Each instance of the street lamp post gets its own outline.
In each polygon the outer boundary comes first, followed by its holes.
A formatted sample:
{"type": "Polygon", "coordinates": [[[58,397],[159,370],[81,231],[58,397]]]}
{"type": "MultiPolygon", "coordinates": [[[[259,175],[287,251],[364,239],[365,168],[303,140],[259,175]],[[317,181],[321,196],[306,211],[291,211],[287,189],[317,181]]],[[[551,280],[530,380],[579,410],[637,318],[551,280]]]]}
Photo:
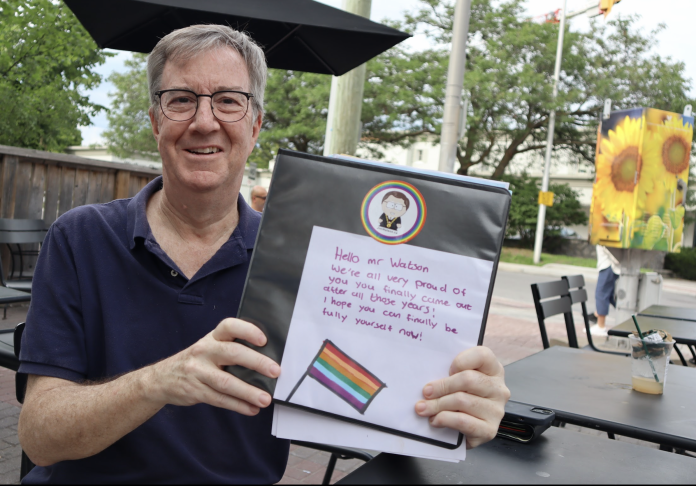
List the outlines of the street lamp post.
{"type": "MultiPolygon", "coordinates": [[[[557,96],[563,46],[564,32],[566,17],[567,0],[564,0],[563,10],[562,8],[554,74],[554,82],[552,98],[554,102],[557,96]]],[[[549,120],[547,142],[545,156],[545,162],[541,192],[548,192],[551,153],[553,145],[555,125],[555,110],[551,110],[549,120]]],[[[539,263],[540,261],[545,223],[546,205],[539,203],[539,207],[533,258],[534,263],[539,263]]]]}

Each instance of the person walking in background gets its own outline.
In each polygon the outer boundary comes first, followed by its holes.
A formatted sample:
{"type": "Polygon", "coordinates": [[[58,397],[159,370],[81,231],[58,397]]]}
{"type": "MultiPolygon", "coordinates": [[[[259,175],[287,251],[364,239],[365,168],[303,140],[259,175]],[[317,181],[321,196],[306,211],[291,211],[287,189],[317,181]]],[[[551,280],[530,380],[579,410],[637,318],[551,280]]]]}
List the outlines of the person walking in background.
{"type": "Polygon", "coordinates": [[[251,207],[255,210],[259,212],[263,212],[264,206],[266,201],[268,190],[262,186],[257,185],[252,188],[251,193],[251,207]]]}
{"type": "Polygon", "coordinates": [[[606,321],[606,317],[609,312],[609,305],[616,307],[614,292],[615,283],[620,274],[620,265],[618,261],[607,248],[601,245],[596,245],[597,261],[597,267],[599,270],[599,275],[595,294],[596,308],[594,319],[590,319],[597,322],[590,327],[590,331],[593,336],[607,336],[606,321]]]}

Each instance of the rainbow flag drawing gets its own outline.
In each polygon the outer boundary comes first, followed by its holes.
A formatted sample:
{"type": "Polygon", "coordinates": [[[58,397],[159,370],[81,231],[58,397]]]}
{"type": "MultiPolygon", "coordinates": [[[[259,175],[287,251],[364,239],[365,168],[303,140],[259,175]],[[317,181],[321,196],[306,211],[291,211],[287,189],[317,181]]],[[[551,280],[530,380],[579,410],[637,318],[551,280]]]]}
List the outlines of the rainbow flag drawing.
{"type": "Polygon", "coordinates": [[[286,400],[288,402],[307,376],[314,379],[337,395],[360,413],[363,414],[376,396],[386,385],[367,369],[352,359],[327,339],[323,342],[322,346],[306,372],[300,379],[286,400]]]}

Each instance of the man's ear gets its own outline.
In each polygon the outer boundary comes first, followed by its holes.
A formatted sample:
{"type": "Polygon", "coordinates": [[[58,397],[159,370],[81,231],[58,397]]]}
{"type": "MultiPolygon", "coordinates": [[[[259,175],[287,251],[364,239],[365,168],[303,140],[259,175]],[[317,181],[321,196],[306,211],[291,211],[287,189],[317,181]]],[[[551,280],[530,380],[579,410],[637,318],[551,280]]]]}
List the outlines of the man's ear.
{"type": "Polygon", "coordinates": [[[262,112],[258,112],[256,119],[253,121],[252,130],[252,136],[255,144],[258,138],[262,124],[263,114],[262,112]]]}
{"type": "Polygon", "coordinates": [[[156,141],[158,141],[159,133],[159,125],[157,117],[154,110],[152,106],[151,106],[148,111],[149,116],[151,123],[153,134],[156,141]]]}

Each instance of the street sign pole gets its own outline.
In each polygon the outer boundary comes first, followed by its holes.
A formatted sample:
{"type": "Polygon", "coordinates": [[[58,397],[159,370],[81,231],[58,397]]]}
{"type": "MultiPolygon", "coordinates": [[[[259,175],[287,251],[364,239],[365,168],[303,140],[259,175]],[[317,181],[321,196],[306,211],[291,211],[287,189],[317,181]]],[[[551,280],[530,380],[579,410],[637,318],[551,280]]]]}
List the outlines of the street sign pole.
{"type": "Polygon", "coordinates": [[[466,60],[466,49],[470,18],[471,0],[457,0],[453,23],[452,49],[450,55],[448,70],[445,102],[441,135],[441,144],[438,170],[453,174],[456,155],[456,148],[458,141],[460,115],[462,96],[462,90],[466,60]]]}
{"type": "MultiPolygon", "coordinates": [[[[561,65],[566,14],[567,0],[564,0],[564,4],[562,9],[554,73],[554,82],[552,98],[554,102],[557,96],[561,65]]],[[[548,192],[551,153],[553,145],[555,125],[555,110],[550,111],[545,159],[545,162],[541,192],[548,192]]],[[[546,205],[540,203],[539,207],[537,224],[535,238],[533,261],[538,264],[540,261],[545,223],[546,205]]]]}

